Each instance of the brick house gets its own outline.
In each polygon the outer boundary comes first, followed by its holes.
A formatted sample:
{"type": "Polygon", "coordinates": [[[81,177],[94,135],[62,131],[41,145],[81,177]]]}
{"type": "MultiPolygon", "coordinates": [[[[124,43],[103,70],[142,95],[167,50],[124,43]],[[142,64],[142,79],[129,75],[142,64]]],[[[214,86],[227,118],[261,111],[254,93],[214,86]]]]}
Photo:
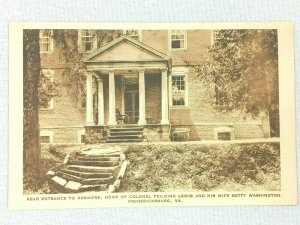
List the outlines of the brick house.
{"type": "MultiPolygon", "coordinates": [[[[192,140],[216,140],[260,138],[269,136],[269,127],[267,121],[261,117],[253,119],[237,111],[233,112],[222,111],[221,107],[216,104],[209,104],[207,89],[196,76],[195,65],[200,64],[208,47],[212,45],[217,38],[214,31],[210,30],[130,30],[120,31],[121,35],[110,42],[98,48],[96,39],[92,30],[78,30],[78,41],[79,51],[86,52],[83,61],[86,68],[86,89],[84,103],[80,104],[73,98],[74,92],[71,87],[63,87],[60,96],[51,99],[47,108],[40,109],[40,133],[42,142],[67,143],[93,143],[114,140],[113,133],[120,136],[125,135],[126,141],[134,136],[133,140],[164,141],[180,138],[192,140]]],[[[61,57],[56,44],[55,36],[40,30],[41,65],[44,74],[54,81],[58,82],[62,80],[65,72],[73,62],[67,62],[61,57]]]]}

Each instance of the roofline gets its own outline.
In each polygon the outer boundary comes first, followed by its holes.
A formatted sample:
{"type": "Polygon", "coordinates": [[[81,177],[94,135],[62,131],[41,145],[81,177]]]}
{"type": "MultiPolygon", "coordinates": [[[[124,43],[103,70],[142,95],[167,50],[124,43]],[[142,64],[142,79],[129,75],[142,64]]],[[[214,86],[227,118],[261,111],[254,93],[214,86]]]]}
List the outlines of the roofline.
{"type": "Polygon", "coordinates": [[[84,57],[83,61],[86,63],[90,59],[99,54],[106,51],[116,45],[122,42],[123,40],[128,41],[134,44],[139,47],[144,49],[160,57],[164,60],[169,61],[171,60],[171,57],[145,44],[130,37],[123,35],[122,36],[112,41],[106,45],[101,48],[95,50],[85,57],[84,57]]]}

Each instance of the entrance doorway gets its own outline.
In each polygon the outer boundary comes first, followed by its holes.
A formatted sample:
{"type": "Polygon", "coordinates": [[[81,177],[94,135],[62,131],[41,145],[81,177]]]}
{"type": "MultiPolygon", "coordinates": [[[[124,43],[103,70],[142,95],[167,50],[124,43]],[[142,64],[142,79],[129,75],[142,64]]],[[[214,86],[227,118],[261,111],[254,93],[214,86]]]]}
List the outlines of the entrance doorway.
{"type": "Polygon", "coordinates": [[[125,114],[128,115],[128,123],[134,124],[138,123],[139,117],[139,99],[138,84],[125,84],[125,94],[124,98],[125,102],[125,114]]]}

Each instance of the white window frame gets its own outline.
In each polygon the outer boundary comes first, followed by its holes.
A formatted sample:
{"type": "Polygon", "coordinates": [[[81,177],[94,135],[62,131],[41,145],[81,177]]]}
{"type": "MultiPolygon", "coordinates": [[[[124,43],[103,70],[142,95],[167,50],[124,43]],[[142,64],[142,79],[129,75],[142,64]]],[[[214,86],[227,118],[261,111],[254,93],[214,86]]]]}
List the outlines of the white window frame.
{"type": "MultiPolygon", "coordinates": [[[[216,127],[218,128],[214,128],[214,138],[215,140],[219,140],[218,137],[218,134],[220,133],[227,132],[225,133],[230,133],[230,140],[234,140],[235,138],[234,133],[234,129],[230,127],[216,127]]],[[[220,140],[221,141],[226,141],[224,140],[220,140]]]]}
{"type": "Polygon", "coordinates": [[[182,48],[172,48],[172,41],[171,37],[172,33],[173,30],[168,30],[168,34],[169,50],[175,51],[186,50],[187,50],[187,30],[182,30],[180,31],[184,31],[184,47],[182,48]]]}
{"type": "MultiPolygon", "coordinates": [[[[96,48],[97,50],[97,37],[95,34],[92,40],[92,46],[91,50],[87,50],[83,49],[82,41],[83,35],[82,37],[82,31],[84,30],[88,30],[93,34],[94,31],[93,31],[89,29],[79,29],[78,32],[78,47],[80,52],[86,52],[86,53],[94,51],[96,48]]],[[[85,37],[86,37],[88,36],[83,36],[85,37]]]]}
{"type": "MultiPolygon", "coordinates": [[[[42,74],[46,77],[50,78],[50,81],[53,82],[54,72],[54,70],[50,69],[42,69],[42,74]]],[[[40,108],[38,109],[42,111],[53,110],[54,108],[54,98],[51,98],[50,102],[49,100],[49,107],[45,108],[40,108]]]]}
{"type": "Polygon", "coordinates": [[[41,51],[41,47],[40,50],[40,53],[44,54],[48,54],[53,52],[53,30],[50,30],[50,37],[42,36],[44,30],[40,30],[39,35],[39,45],[41,46],[41,43],[47,43],[48,45],[48,42],[41,41],[41,39],[47,39],[45,38],[49,39],[49,50],[47,51],[41,51]]]}
{"type": "Polygon", "coordinates": [[[138,38],[139,36],[138,41],[140,41],[141,43],[142,39],[142,31],[138,29],[124,29],[123,32],[123,34],[132,38],[134,37],[130,37],[132,36],[127,34],[127,30],[134,30],[138,31],[138,36],[139,34],[138,38]]]}
{"type": "MultiPolygon", "coordinates": [[[[53,143],[53,132],[52,131],[42,130],[40,132],[40,136],[49,136],[49,143],[53,143]]],[[[47,144],[46,142],[45,144],[47,144]]]]}
{"type": "Polygon", "coordinates": [[[78,142],[79,143],[83,143],[85,142],[81,142],[81,136],[84,135],[85,135],[85,129],[83,129],[77,132],[78,142]]]}
{"type": "Polygon", "coordinates": [[[177,108],[184,107],[188,107],[188,68],[186,67],[173,67],[169,79],[169,106],[172,107],[177,108]],[[185,98],[184,100],[185,104],[183,105],[173,105],[173,95],[172,84],[173,80],[172,78],[176,76],[184,76],[185,86],[185,98]]]}

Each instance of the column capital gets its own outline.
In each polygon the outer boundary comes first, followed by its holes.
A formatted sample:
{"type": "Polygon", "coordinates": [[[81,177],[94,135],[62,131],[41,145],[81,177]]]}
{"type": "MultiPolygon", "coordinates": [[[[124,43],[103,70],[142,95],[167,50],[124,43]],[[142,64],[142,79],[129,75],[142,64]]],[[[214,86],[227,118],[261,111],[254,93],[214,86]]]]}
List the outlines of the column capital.
{"type": "Polygon", "coordinates": [[[145,72],[145,68],[138,68],[139,73],[144,73],[145,72]]]}
{"type": "Polygon", "coordinates": [[[111,68],[113,69],[108,69],[106,70],[110,73],[114,73],[115,71],[115,69],[111,68]]]}
{"type": "Polygon", "coordinates": [[[98,82],[103,82],[103,79],[99,77],[97,77],[97,82],[100,83],[98,82]]]}
{"type": "Polygon", "coordinates": [[[86,71],[83,73],[87,76],[93,76],[97,77],[97,76],[94,71],[86,71]]]}
{"type": "Polygon", "coordinates": [[[162,73],[163,72],[167,72],[169,70],[166,68],[161,68],[162,73]]]}

